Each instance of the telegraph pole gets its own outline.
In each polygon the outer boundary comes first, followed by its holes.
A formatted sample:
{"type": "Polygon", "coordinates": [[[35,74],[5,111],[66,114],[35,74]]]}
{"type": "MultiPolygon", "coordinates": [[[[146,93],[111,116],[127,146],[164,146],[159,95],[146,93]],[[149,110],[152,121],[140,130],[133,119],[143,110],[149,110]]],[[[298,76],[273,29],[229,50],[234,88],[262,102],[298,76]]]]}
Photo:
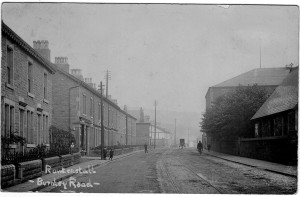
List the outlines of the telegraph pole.
{"type": "Polygon", "coordinates": [[[104,132],[103,117],[103,97],[102,84],[102,80],[100,83],[100,92],[101,96],[100,101],[101,99],[100,103],[101,107],[101,160],[102,160],[106,159],[104,157],[104,132]]]}
{"type": "Polygon", "coordinates": [[[156,142],[156,106],[157,104],[156,99],[154,104],[155,106],[155,128],[154,141],[154,148],[155,150],[156,142]]]}
{"type": "Polygon", "coordinates": [[[175,131],[174,142],[175,147],[176,145],[176,117],[175,119],[175,131]]]}
{"type": "Polygon", "coordinates": [[[188,148],[189,146],[189,127],[188,129],[188,148]]]}
{"type": "Polygon", "coordinates": [[[261,45],[260,47],[260,69],[261,67],[261,45]]]}
{"type": "Polygon", "coordinates": [[[106,72],[105,79],[106,77],[106,98],[108,98],[108,80],[112,79],[111,78],[111,73],[108,69],[106,72]]]}
{"type": "MultiPolygon", "coordinates": [[[[108,80],[112,79],[111,78],[111,72],[108,70],[107,70],[105,75],[106,83],[106,98],[108,98],[108,80]]],[[[108,115],[108,128],[110,128],[110,123],[109,125],[110,121],[110,114],[109,116],[110,112],[109,105],[108,103],[108,111],[107,109],[108,115]]],[[[110,140],[110,135],[112,131],[109,129],[108,130],[108,145],[113,145],[111,144],[110,144],[111,138],[110,140]]]]}

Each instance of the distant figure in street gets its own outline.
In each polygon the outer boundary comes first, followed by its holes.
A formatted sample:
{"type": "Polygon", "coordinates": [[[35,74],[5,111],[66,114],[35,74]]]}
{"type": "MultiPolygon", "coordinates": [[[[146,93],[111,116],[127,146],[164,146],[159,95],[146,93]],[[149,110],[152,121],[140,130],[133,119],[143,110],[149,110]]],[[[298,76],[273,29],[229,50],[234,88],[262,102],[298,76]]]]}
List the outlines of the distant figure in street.
{"type": "Polygon", "coordinates": [[[104,148],[103,153],[104,160],[106,160],[107,155],[107,151],[106,148],[104,148]]]}
{"type": "Polygon", "coordinates": [[[201,142],[199,141],[197,145],[198,152],[201,154],[202,152],[203,146],[201,142]]]}
{"type": "Polygon", "coordinates": [[[113,159],[114,151],[111,147],[109,154],[109,159],[112,160],[113,159]]]}
{"type": "Polygon", "coordinates": [[[146,142],[144,146],[145,152],[146,153],[148,153],[147,146],[146,142]]]}
{"type": "Polygon", "coordinates": [[[210,144],[209,144],[207,145],[208,151],[209,153],[211,146],[210,144]]]}

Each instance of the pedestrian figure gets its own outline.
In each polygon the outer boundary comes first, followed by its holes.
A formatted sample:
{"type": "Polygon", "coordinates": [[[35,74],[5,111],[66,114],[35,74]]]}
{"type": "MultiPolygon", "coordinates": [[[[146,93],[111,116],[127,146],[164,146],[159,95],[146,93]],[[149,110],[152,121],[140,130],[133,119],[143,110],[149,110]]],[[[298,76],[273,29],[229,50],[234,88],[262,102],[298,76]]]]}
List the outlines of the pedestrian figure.
{"type": "Polygon", "coordinates": [[[211,146],[210,144],[209,144],[207,145],[208,151],[209,153],[211,146]]]}
{"type": "Polygon", "coordinates": [[[144,146],[145,149],[145,153],[148,153],[147,146],[146,142],[144,146]]]}
{"type": "Polygon", "coordinates": [[[201,154],[202,152],[203,146],[201,142],[199,141],[197,145],[198,152],[201,154]]]}
{"type": "Polygon", "coordinates": [[[109,154],[109,159],[112,161],[114,153],[114,151],[111,147],[109,154]]]}
{"type": "Polygon", "coordinates": [[[106,160],[107,155],[107,151],[106,148],[104,148],[103,153],[104,160],[106,160]]]}

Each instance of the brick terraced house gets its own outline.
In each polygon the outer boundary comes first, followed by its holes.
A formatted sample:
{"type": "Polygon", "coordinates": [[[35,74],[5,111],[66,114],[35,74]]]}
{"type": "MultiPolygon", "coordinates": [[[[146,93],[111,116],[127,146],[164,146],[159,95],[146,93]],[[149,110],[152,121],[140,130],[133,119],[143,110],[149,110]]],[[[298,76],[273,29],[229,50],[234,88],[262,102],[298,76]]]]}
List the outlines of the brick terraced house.
{"type": "MultiPolygon", "coordinates": [[[[23,145],[17,144],[11,144],[7,147],[12,151],[24,151],[35,147],[40,144],[45,144],[49,146],[49,127],[52,121],[52,78],[55,71],[50,62],[44,58],[12,30],[7,25],[2,22],[2,48],[1,71],[1,136],[9,139],[13,133],[14,134],[26,138],[27,143],[23,145]]],[[[47,48],[48,44],[47,41],[39,42],[39,48],[47,48]]]]}

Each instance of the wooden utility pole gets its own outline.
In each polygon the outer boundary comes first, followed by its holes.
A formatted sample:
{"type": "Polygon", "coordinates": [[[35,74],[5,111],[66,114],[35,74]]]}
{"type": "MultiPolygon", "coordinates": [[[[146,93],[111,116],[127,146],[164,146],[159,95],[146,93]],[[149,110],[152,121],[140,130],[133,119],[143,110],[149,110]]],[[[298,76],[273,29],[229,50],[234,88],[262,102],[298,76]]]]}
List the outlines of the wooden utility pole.
{"type": "Polygon", "coordinates": [[[100,101],[101,108],[100,106],[101,110],[101,158],[102,160],[106,159],[104,157],[104,132],[103,117],[103,97],[102,84],[102,80],[100,83],[100,92],[101,96],[100,101]]]}
{"type": "Polygon", "coordinates": [[[189,127],[188,130],[188,148],[190,143],[189,142],[189,127]]]}
{"type": "Polygon", "coordinates": [[[176,147],[176,117],[175,119],[175,128],[174,132],[175,130],[174,134],[175,132],[174,139],[174,144],[176,147]]]}
{"type": "Polygon", "coordinates": [[[105,79],[106,77],[106,98],[108,98],[108,80],[112,79],[111,78],[111,73],[108,69],[106,72],[105,79]]]}
{"type": "Polygon", "coordinates": [[[154,130],[155,128],[154,141],[154,150],[156,146],[156,106],[157,104],[156,99],[154,104],[155,106],[155,126],[154,130]]]}

